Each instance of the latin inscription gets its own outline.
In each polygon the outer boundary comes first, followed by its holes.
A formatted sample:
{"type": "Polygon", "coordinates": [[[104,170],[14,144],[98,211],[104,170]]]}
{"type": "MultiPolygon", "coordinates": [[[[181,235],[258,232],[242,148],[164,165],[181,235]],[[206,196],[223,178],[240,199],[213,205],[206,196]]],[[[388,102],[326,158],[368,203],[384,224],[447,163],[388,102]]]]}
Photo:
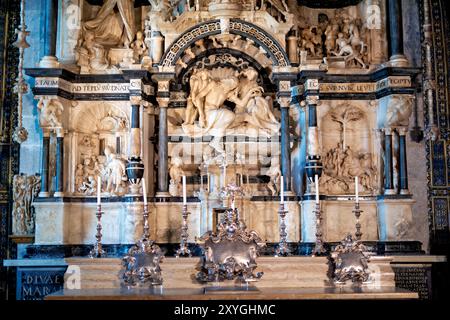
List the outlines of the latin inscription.
{"type": "Polygon", "coordinates": [[[394,267],[395,277],[395,282],[397,287],[409,290],[415,292],[419,293],[419,298],[426,300],[430,299],[431,287],[431,267],[394,267]]]}
{"type": "Polygon", "coordinates": [[[51,269],[31,270],[21,269],[23,270],[18,270],[21,281],[17,290],[18,296],[17,294],[18,299],[23,300],[42,300],[47,295],[52,293],[63,289],[64,279],[64,269],[51,269]]]}

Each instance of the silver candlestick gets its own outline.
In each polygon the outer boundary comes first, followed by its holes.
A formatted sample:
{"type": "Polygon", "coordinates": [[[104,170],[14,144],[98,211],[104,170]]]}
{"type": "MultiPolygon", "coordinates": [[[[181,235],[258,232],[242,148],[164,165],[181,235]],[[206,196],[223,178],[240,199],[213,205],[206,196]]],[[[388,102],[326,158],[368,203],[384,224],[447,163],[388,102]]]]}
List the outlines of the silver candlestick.
{"type": "Polygon", "coordinates": [[[285,209],[284,203],[280,203],[278,212],[280,219],[280,224],[279,228],[280,232],[280,241],[278,246],[275,252],[275,256],[286,256],[291,255],[291,252],[287,244],[287,236],[285,220],[286,215],[289,211],[285,209]]]}
{"type": "Polygon", "coordinates": [[[355,226],[356,230],[355,235],[357,241],[361,240],[362,233],[361,231],[360,216],[363,211],[363,210],[360,209],[360,206],[359,202],[355,202],[355,207],[353,211],[354,215],[355,213],[356,221],[355,226]]]}
{"type": "Polygon", "coordinates": [[[149,231],[149,224],[148,219],[149,217],[148,204],[145,204],[144,207],[143,217],[144,221],[143,228],[143,238],[148,240],[150,236],[149,231]]]}
{"type": "Polygon", "coordinates": [[[103,212],[101,208],[101,204],[98,204],[97,207],[96,218],[97,216],[97,226],[96,228],[97,232],[95,238],[96,236],[96,243],[94,244],[94,248],[90,251],[89,256],[92,258],[99,258],[106,257],[106,253],[102,248],[102,242],[101,244],[102,234],[101,232],[102,228],[101,220],[103,213],[103,212]]]}
{"type": "Polygon", "coordinates": [[[186,256],[191,257],[191,252],[188,247],[188,228],[187,219],[189,214],[190,214],[187,210],[187,206],[185,203],[183,206],[182,212],[182,216],[183,220],[181,230],[181,235],[180,248],[177,250],[175,255],[177,258],[181,256],[186,256]]]}
{"type": "Polygon", "coordinates": [[[315,246],[313,252],[313,256],[317,256],[322,255],[326,253],[326,251],[323,245],[323,241],[322,236],[323,236],[322,231],[322,212],[320,208],[320,203],[316,203],[316,206],[314,211],[316,216],[316,239],[315,246]]]}

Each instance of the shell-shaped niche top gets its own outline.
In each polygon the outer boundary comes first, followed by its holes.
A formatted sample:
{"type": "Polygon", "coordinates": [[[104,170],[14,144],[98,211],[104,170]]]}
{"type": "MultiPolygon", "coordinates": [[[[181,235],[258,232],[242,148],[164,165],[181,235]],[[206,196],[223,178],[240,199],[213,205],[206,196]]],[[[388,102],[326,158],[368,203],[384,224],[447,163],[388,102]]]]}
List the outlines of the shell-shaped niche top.
{"type": "Polygon", "coordinates": [[[74,127],[75,131],[88,134],[97,133],[113,133],[123,131],[127,131],[129,128],[129,121],[126,113],[117,106],[113,104],[105,102],[100,102],[96,103],[92,103],[80,105],[78,111],[75,116],[74,127]]]}

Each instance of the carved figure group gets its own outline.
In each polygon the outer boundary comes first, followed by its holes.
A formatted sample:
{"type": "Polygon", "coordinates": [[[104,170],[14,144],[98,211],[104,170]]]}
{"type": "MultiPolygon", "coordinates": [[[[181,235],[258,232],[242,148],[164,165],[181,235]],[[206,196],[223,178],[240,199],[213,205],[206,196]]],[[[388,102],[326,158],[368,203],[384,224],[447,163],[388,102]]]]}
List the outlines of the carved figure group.
{"type": "MultiPolygon", "coordinates": [[[[346,66],[353,67],[367,68],[367,60],[368,44],[366,28],[359,18],[352,19],[345,10],[337,11],[336,16],[328,20],[328,18],[317,26],[310,26],[303,28],[299,31],[299,46],[301,51],[307,52],[309,56],[315,58],[330,57],[334,56],[343,58],[346,66]],[[324,53],[322,48],[326,48],[324,53]]],[[[326,63],[329,58],[325,58],[326,63]]]]}
{"type": "Polygon", "coordinates": [[[105,157],[95,156],[89,156],[84,158],[82,163],[77,165],[75,172],[75,192],[87,195],[92,195],[97,192],[97,188],[101,188],[101,190],[110,194],[111,195],[122,195],[125,190],[125,182],[127,179],[125,168],[125,161],[113,152],[111,148],[107,146],[105,149],[105,157]],[[101,176],[102,185],[98,186],[97,183],[97,177],[101,176]]]}
{"type": "Polygon", "coordinates": [[[338,143],[336,147],[329,150],[325,156],[323,161],[324,165],[324,175],[321,179],[321,184],[325,189],[332,193],[338,193],[347,192],[353,190],[352,185],[355,176],[359,177],[361,186],[367,191],[374,191],[376,183],[376,170],[372,164],[371,156],[367,153],[357,153],[349,146],[343,147],[341,143],[338,143]]]}
{"type": "Polygon", "coordinates": [[[218,153],[225,153],[220,139],[225,135],[227,129],[231,129],[240,126],[251,126],[261,130],[269,136],[278,132],[280,126],[272,112],[272,106],[269,99],[263,98],[264,90],[257,82],[258,73],[252,67],[240,72],[229,67],[219,67],[210,70],[206,69],[194,70],[189,82],[191,90],[185,115],[185,121],[182,126],[184,131],[189,134],[193,134],[197,132],[208,133],[214,136],[210,144],[218,153]],[[236,106],[234,112],[224,106],[226,101],[234,102],[236,106]],[[194,124],[198,117],[198,125],[194,124]]]}

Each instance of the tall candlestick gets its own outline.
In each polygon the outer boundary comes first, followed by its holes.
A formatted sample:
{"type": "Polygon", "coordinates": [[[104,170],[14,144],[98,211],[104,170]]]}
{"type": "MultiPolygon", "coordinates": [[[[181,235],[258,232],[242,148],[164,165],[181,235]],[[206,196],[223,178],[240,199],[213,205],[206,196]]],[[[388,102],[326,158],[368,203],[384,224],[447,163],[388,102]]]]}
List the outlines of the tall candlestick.
{"type": "Polygon", "coordinates": [[[97,178],[97,205],[100,205],[101,203],[101,178],[99,175],[97,178]]]}
{"type": "Polygon", "coordinates": [[[187,204],[186,191],[186,176],[184,176],[182,177],[183,193],[183,205],[186,205],[187,204]]]}
{"type": "Polygon", "coordinates": [[[359,180],[358,176],[355,176],[355,198],[356,203],[359,203],[359,180]]]}
{"type": "Polygon", "coordinates": [[[316,173],[315,178],[315,192],[316,198],[315,196],[316,204],[319,204],[319,189],[318,176],[316,173]]]}
{"type": "Polygon", "coordinates": [[[147,205],[147,194],[146,187],[145,178],[142,178],[142,180],[143,194],[144,205],[147,205]]]}
{"type": "Polygon", "coordinates": [[[284,178],[282,175],[280,178],[280,204],[284,204],[284,178]]]}

